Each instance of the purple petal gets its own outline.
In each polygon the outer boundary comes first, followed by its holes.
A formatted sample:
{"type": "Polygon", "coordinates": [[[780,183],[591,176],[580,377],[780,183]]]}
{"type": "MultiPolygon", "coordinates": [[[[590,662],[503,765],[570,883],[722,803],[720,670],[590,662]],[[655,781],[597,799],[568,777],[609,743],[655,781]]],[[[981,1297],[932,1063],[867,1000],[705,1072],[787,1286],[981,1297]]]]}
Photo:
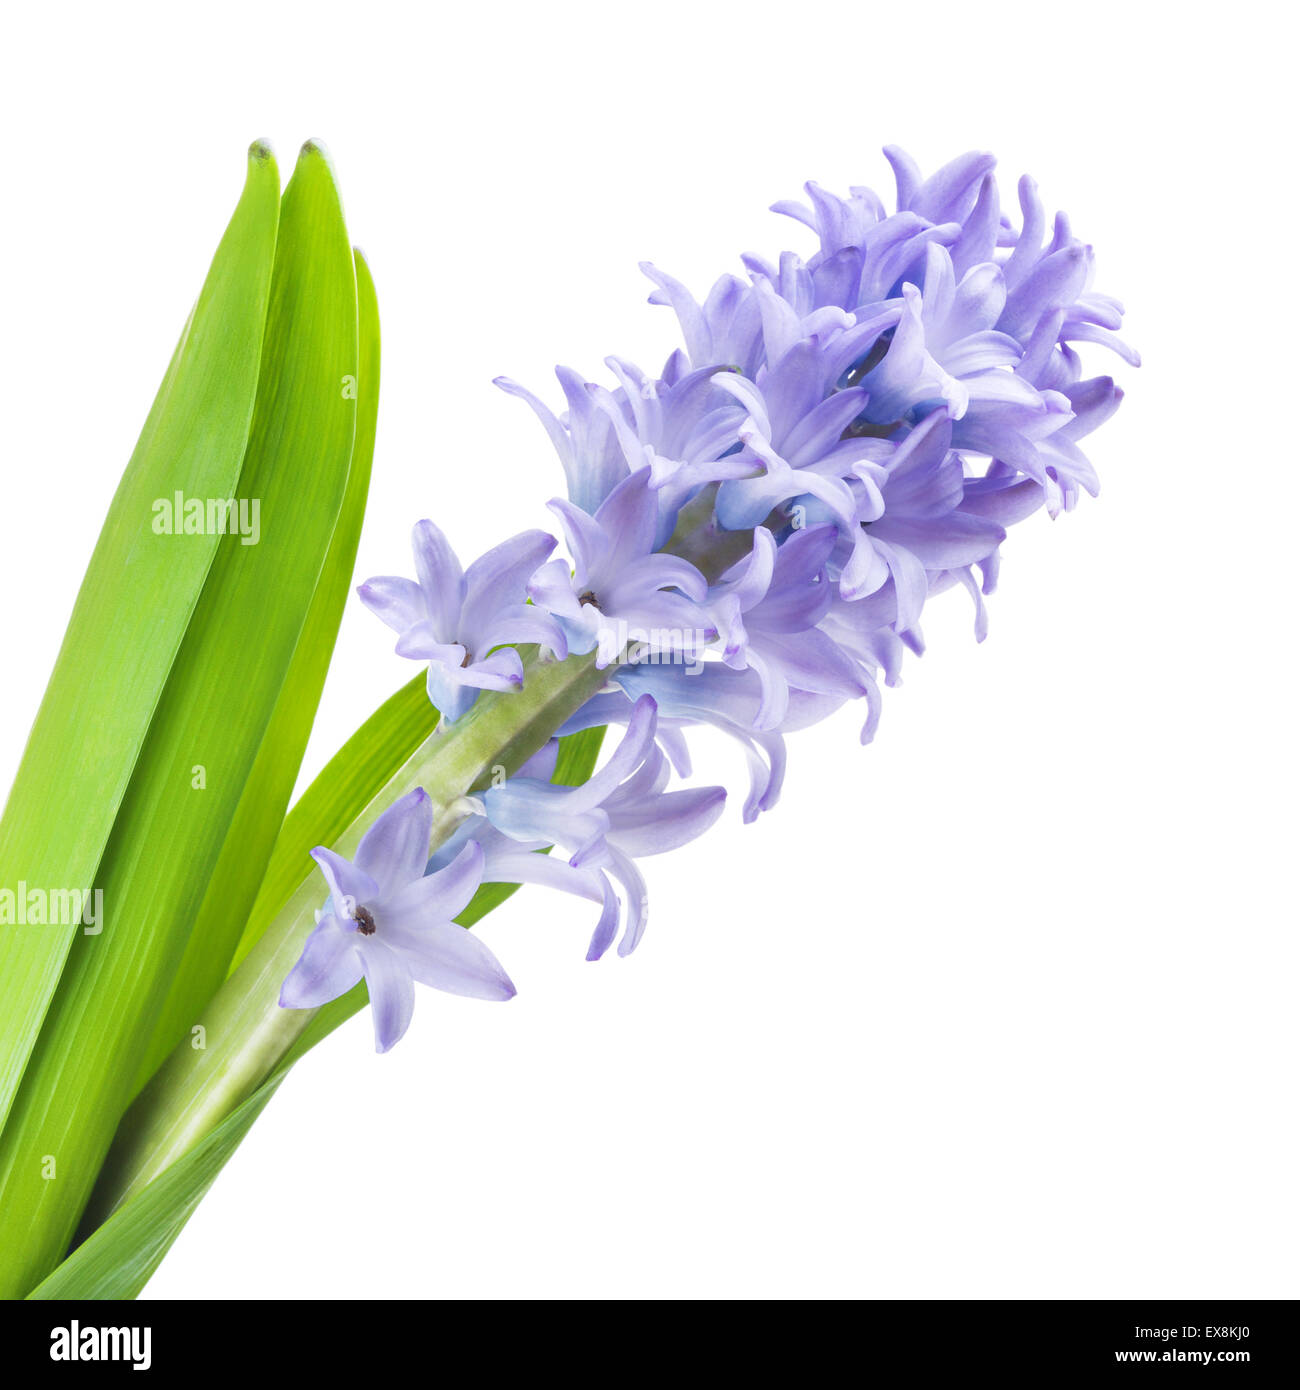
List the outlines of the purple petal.
{"type": "Polygon", "coordinates": [[[979,184],[997,163],[993,155],[985,152],[971,152],[957,157],[941,168],[913,192],[908,204],[909,209],[933,223],[961,222],[971,211],[979,184]]]}
{"type": "Polygon", "coordinates": [[[602,503],[596,514],[595,520],[606,540],[605,563],[614,569],[631,560],[647,555],[653,548],[658,519],[658,504],[656,491],[651,485],[649,468],[644,468],[631,475],[618,485],[602,503]]]}
{"type": "Polygon", "coordinates": [[[370,579],[357,588],[358,596],[366,607],[396,632],[402,633],[427,619],[423,594],[418,584],[409,579],[393,576],[378,576],[370,579]]]}
{"type": "Polygon", "coordinates": [[[362,969],[356,934],[341,927],[331,914],[323,918],[307,939],[302,954],[282,984],[279,997],[280,1006],[288,1008],[318,1008],[348,992],[361,979],[362,969]]]}
{"type": "Polygon", "coordinates": [[[572,812],[589,810],[598,805],[641,765],[654,739],[657,717],[657,705],[653,697],[647,694],[637,699],[633,705],[623,739],[605,765],[580,787],[567,794],[566,809],[572,812]]]}
{"type": "Polygon", "coordinates": [[[632,813],[612,813],[608,842],[624,854],[638,858],[667,852],[695,839],[716,822],[725,807],[726,791],[722,787],[710,786],[663,793],[632,813]]]}
{"type": "Polygon", "coordinates": [[[928,569],[939,570],[961,567],[983,559],[1005,539],[1005,531],[996,522],[955,510],[945,517],[919,521],[891,518],[888,514],[872,527],[873,536],[913,555],[928,569]]]}
{"type": "Polygon", "coordinates": [[[603,889],[602,912],[588,946],[586,958],[589,962],[599,960],[613,940],[619,923],[620,903],[608,879],[602,873],[600,880],[603,889]]]}
{"type": "Polygon", "coordinates": [[[351,916],[351,909],[357,904],[372,900],[378,895],[378,887],[371,876],[348,860],[328,848],[319,846],[311,851],[311,856],[318,864],[327,882],[337,916],[346,917],[351,916]]]}
{"type": "Polygon", "coordinates": [[[507,377],[502,376],[494,379],[494,384],[507,393],[526,402],[531,408],[545,429],[567,473],[572,465],[572,447],[568,434],[550,409],[536,396],[518,383],[507,377]]]}
{"type": "Polygon", "coordinates": [[[384,929],[400,932],[419,931],[436,921],[449,921],[465,909],[482,881],[484,853],[478,842],[470,841],[452,862],[445,867],[405,885],[375,904],[374,915],[384,929]]]}
{"type": "Polygon", "coordinates": [[[465,597],[461,612],[459,631],[462,640],[479,656],[500,640],[490,640],[496,617],[502,610],[511,610],[522,603],[528,580],[550,555],[556,544],[555,538],[539,529],[521,533],[492,548],[470,565],[465,575],[465,597]]]}
{"type": "Polygon", "coordinates": [[[557,613],[566,618],[580,617],[581,609],[573,584],[574,577],[567,562],[562,559],[556,559],[548,562],[539,569],[529,582],[528,591],[536,606],[557,613]]]}
{"type": "Polygon", "coordinates": [[[387,1052],[398,1042],[408,1029],[414,1011],[414,990],[411,972],[397,952],[386,945],[376,937],[360,939],[359,953],[370,999],[376,1048],[379,1053],[387,1052]]]}
{"type": "Polygon", "coordinates": [[[561,858],[511,845],[510,849],[495,851],[485,860],[484,882],[530,884],[568,893],[595,902],[603,901],[598,874],[590,870],[576,867],[561,858]]]}
{"type": "Polygon", "coordinates": [[[634,950],[643,936],[648,916],[648,893],[644,878],[633,861],[616,850],[611,849],[610,871],[622,884],[627,894],[627,917],[625,929],[618,946],[618,954],[625,957],[634,950]]]}
{"type": "Polygon", "coordinates": [[[426,680],[426,690],[431,704],[439,712],[444,723],[450,724],[462,717],[474,705],[479,691],[463,681],[464,671],[458,664],[454,666],[431,663],[428,669],[426,680]]]}
{"type": "MultiPolygon", "coordinates": [[[[601,571],[608,557],[609,541],[600,523],[580,508],[565,499],[553,499],[548,505],[560,520],[574,564],[574,580],[585,587],[601,571]]],[[[540,568],[529,585],[529,592],[535,596],[538,578],[563,561],[552,561],[540,568]]]]}
{"type": "Polygon", "coordinates": [[[439,922],[418,932],[404,931],[399,939],[402,961],[414,980],[441,991],[467,997],[496,1001],[506,1000],[514,996],[516,990],[500,963],[483,942],[471,932],[453,923],[439,922]]]}
{"type": "Polygon", "coordinates": [[[367,831],[359,844],[355,858],[356,868],[369,875],[376,884],[378,897],[387,898],[408,884],[422,877],[428,858],[433,815],[432,802],[422,787],[416,789],[392,804],[367,831]]]}
{"type": "Polygon", "coordinates": [[[473,688],[500,691],[516,691],[523,685],[523,665],[519,652],[512,647],[503,647],[484,658],[459,671],[457,675],[462,683],[473,688]]]}
{"type": "Polygon", "coordinates": [[[398,655],[411,659],[434,662],[449,667],[459,667],[465,659],[467,649],[458,643],[442,643],[437,640],[431,620],[423,620],[404,632],[394,647],[398,655]]]}
{"type": "MultiPolygon", "coordinates": [[[[488,646],[498,646],[508,644],[536,644],[550,648],[561,661],[568,655],[567,640],[562,628],[552,615],[536,604],[520,604],[514,607],[502,610],[493,618],[488,646]]],[[[567,581],[567,565],[564,572],[567,581]]]]}
{"type": "Polygon", "coordinates": [[[457,642],[461,605],[464,594],[464,580],[459,561],[443,533],[428,519],[416,524],[411,538],[417,573],[430,620],[439,641],[445,643],[457,642]]]}

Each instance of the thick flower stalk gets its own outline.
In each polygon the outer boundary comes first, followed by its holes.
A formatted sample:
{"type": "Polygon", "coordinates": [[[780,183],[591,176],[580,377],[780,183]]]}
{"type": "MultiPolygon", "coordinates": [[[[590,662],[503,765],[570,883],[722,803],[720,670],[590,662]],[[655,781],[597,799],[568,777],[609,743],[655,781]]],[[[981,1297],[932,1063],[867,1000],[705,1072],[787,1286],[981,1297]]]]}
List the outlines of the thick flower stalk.
{"type": "Polygon", "coordinates": [[[897,685],[906,654],[924,652],[923,615],[929,597],[958,586],[974,599],[976,638],[983,640],[1006,529],[1042,508],[1055,518],[1099,486],[1081,443],[1118,408],[1122,393],[1108,375],[1084,376],[1080,345],[1104,346],[1135,366],[1137,356],[1117,338],[1121,305],[1092,289],[1094,254],[1059,215],[1050,229],[1032,181],[1020,181],[1018,223],[1002,211],[990,155],[965,154],[926,178],[902,151],[888,150],[897,183],[893,210],[866,187],[839,196],[808,183],[806,201],[774,205],[814,234],[812,254],[743,258],[745,276],[725,275],[700,299],[653,265],[651,302],[675,312],[685,341],[655,376],[614,357],[608,385],[561,367],[562,412],[505,377],[497,383],[535,411],[562,466],[566,494],[550,502],[568,552],[541,530],[514,536],[465,568],[431,520],[415,526],[415,578],[379,577],[359,586],[360,600],[398,634],[397,654],[427,665],[427,692],[442,721],[342,834],[301,865],[303,880],[214,998],[207,1014],[232,1041],[220,1059],[178,1048],[128,1114],[96,1204],[101,1218],[199,1142],[297,1054],[317,1008],[351,999],[364,979],[380,1052],[396,1044],[411,1022],[415,983],[501,1001],[515,990],[495,956],[453,922],[480,885],[539,884],[578,898],[594,916],[587,958],[629,954],[644,940],[651,913],[640,861],[701,837],[724,811],[725,789],[673,785],[691,774],[690,741],[710,727],[741,747],[749,776],[739,815],[749,822],[778,803],[790,734],[862,699],[862,742],[876,734],[883,686],[897,685]],[[578,786],[555,785],[556,739],[607,726],[623,729],[606,763],[578,786]]]}

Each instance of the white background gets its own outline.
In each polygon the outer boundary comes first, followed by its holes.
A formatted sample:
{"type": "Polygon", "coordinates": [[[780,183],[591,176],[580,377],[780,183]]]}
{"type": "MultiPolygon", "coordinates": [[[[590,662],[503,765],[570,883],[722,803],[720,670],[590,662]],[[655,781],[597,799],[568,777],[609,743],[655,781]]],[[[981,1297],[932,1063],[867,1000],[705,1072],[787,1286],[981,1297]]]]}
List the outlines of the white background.
{"type": "MultiPolygon", "coordinates": [[[[1098,251],[1098,287],[1125,299],[1140,372],[1095,349],[1088,362],[1121,378],[1129,401],[1089,444],[1104,494],[1055,524],[1038,515],[1009,540],[988,642],[975,645],[965,595],[943,595],[928,612],[929,651],[888,699],[877,744],[858,748],[856,709],[794,739],[785,800],[756,827],[739,825],[739,799],[708,838],[650,865],[652,926],[634,958],[585,964],[589,908],[529,889],[481,928],[521,989],[508,1007],[421,993],[410,1036],[379,1058],[362,1015],[299,1066],[183,1234],[148,1291],[169,1297],[436,1296],[1296,1297],[1295,235],[1294,34],[1281,7],[1127,4],[727,5],[695,1],[634,6],[50,6],[10,18],[3,65],[5,320],[0,773],[10,780],[101,519],[242,180],[245,144],[269,136],[286,175],[305,136],[326,141],[379,289],[385,337],[381,434],[358,576],[407,570],[409,524],[432,515],[468,557],[516,529],[545,523],[562,474],[532,416],[489,384],[505,372],[558,401],[550,367],[563,360],[599,380],[613,351],[655,367],[676,341],[669,311],[647,307],[637,260],[650,257],[701,293],[746,250],[812,249],[804,230],[764,210],[807,180],[893,188],[879,145],[900,142],[929,170],[967,147],[999,152],[1007,202],[1025,169],[1098,251]]],[[[356,602],[348,610],[306,770],[310,773],[411,670],[356,602]]],[[[740,756],[703,738],[699,770],[743,790],[740,756]]]]}

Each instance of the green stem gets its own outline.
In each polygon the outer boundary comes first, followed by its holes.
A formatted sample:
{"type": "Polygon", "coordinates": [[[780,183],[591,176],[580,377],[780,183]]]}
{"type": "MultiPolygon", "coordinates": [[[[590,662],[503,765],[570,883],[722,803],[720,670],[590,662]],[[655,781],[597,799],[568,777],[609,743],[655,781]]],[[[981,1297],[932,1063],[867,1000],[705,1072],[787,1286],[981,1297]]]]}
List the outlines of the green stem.
{"type": "MultiPolygon", "coordinates": [[[[201,1032],[179,1044],[124,1116],[82,1223],[81,1238],[197,1144],[275,1072],[318,1011],[284,1009],[278,1003],[280,985],[299,956],[325,892],[313,870],[204,1009],[201,1032]]],[[[604,684],[609,672],[595,670],[596,653],[560,662],[542,659],[534,652],[526,658],[524,690],[513,694],[485,694],[452,729],[436,728],[331,847],[350,859],[365,832],[383,810],[416,787],[424,787],[435,805],[433,847],[444,841],[464,814],[463,797],[489,784],[497,768],[510,775],[604,684]]]]}

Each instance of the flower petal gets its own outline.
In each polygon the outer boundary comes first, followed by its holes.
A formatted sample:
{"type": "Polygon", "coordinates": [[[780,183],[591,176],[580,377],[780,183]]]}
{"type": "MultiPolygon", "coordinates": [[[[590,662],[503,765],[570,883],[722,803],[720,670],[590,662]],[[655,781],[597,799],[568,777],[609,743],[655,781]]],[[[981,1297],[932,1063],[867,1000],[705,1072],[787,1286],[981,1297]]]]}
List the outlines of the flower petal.
{"type": "Polygon", "coordinates": [[[496,957],[474,933],[451,922],[439,922],[418,932],[402,933],[400,950],[403,963],[414,980],[441,991],[467,997],[498,1001],[506,1000],[514,996],[516,989],[496,957]]]}
{"type": "Polygon", "coordinates": [[[445,867],[407,884],[376,904],[375,915],[383,927],[402,931],[419,931],[432,922],[451,920],[465,909],[482,881],[484,851],[477,841],[468,842],[453,861],[445,867]]]}
{"type": "Polygon", "coordinates": [[[416,582],[407,578],[392,576],[379,576],[368,580],[357,588],[358,596],[366,607],[396,632],[401,633],[426,620],[427,615],[422,591],[416,582]]]}
{"type": "Polygon", "coordinates": [[[311,856],[318,864],[328,884],[336,914],[342,917],[350,917],[356,904],[375,898],[378,893],[377,885],[370,875],[330,849],[319,846],[311,851],[311,856]]]}
{"type": "Polygon", "coordinates": [[[417,788],[388,807],[367,831],[359,844],[355,858],[355,866],[374,880],[380,899],[389,897],[408,884],[422,877],[428,858],[433,815],[432,802],[423,788],[417,788]]]}
{"type": "Polygon", "coordinates": [[[414,993],[412,973],[400,955],[376,937],[360,939],[359,952],[369,994],[377,1053],[387,1052],[398,1042],[408,1029],[414,1011],[414,993]]]}
{"type": "Polygon", "coordinates": [[[482,657],[491,646],[500,644],[503,639],[492,636],[496,618],[504,610],[512,610],[522,603],[529,578],[548,559],[556,544],[555,538],[542,530],[530,530],[515,536],[489,550],[470,565],[465,574],[465,597],[460,616],[460,637],[477,657],[482,657]]]}
{"type": "Polygon", "coordinates": [[[417,573],[429,617],[438,641],[448,643],[457,641],[461,606],[464,595],[464,579],[459,561],[442,531],[429,520],[422,520],[413,528],[412,545],[417,573]]]}
{"type": "Polygon", "coordinates": [[[683,789],[658,795],[640,814],[621,814],[611,811],[611,827],[606,838],[612,846],[629,857],[644,857],[659,854],[680,847],[701,835],[717,821],[725,806],[726,790],[719,786],[683,789]]]}
{"type": "Polygon", "coordinates": [[[342,928],[333,915],[326,915],[308,937],[301,955],[281,985],[279,1004],[286,1008],[318,1008],[348,992],[362,978],[362,963],[357,947],[358,935],[342,928]]]}

